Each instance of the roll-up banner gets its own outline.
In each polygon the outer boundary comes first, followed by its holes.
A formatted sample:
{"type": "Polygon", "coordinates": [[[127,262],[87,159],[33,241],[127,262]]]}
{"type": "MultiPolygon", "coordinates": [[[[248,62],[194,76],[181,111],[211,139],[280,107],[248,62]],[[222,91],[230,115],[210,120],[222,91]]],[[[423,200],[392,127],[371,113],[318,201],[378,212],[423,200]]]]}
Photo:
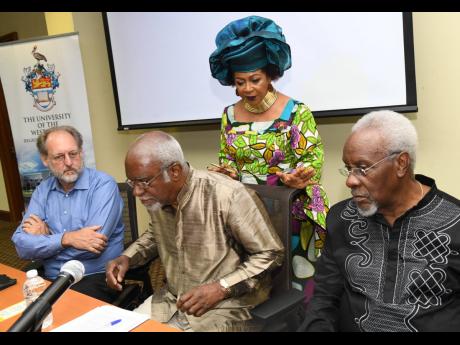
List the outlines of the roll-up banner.
{"type": "Polygon", "coordinates": [[[73,33],[64,35],[50,36],[11,42],[0,44],[0,77],[6,101],[20,174],[23,193],[26,204],[36,186],[45,178],[49,176],[49,171],[42,163],[36,145],[37,136],[48,128],[63,125],[71,125],[78,129],[83,137],[83,148],[85,165],[89,167],[95,167],[95,162],[88,104],[78,33],[73,33]]]}

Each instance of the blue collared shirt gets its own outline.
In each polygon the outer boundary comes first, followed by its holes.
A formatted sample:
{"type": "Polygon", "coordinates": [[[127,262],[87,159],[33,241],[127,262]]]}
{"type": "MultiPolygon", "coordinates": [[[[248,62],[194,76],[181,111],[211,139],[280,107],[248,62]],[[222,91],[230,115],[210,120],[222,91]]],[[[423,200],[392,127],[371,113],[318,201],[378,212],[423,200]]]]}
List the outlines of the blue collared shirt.
{"type": "Polygon", "coordinates": [[[108,261],[121,255],[123,249],[124,227],[122,220],[123,201],[120,195],[117,184],[111,176],[94,169],[85,168],[72,189],[66,193],[62,188],[55,177],[51,177],[41,182],[32,195],[28,208],[23,220],[29,218],[31,214],[35,214],[47,223],[50,231],[50,235],[31,235],[22,230],[22,222],[12,236],[12,240],[20,257],[27,260],[40,259],[44,260],[45,274],[48,278],[55,279],[64,263],[70,260],[80,260],[85,267],[85,275],[101,272],[105,272],[105,265],[108,261]],[[84,227],[96,225],[103,226],[97,231],[108,237],[108,245],[100,255],[71,247],[64,248],[61,243],[62,237],[65,232],[78,230],[84,227]]]}

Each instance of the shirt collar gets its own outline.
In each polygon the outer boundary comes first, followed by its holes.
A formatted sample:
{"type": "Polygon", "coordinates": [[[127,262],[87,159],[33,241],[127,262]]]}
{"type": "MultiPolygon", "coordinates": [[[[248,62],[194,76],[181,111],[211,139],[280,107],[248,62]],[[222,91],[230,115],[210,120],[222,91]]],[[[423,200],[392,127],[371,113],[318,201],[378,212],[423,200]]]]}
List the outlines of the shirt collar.
{"type": "Polygon", "coordinates": [[[178,194],[177,199],[178,205],[179,205],[188,200],[190,196],[192,188],[191,186],[192,178],[195,174],[195,171],[193,167],[188,163],[187,163],[189,170],[186,180],[182,188],[178,194]]]}
{"type": "Polygon", "coordinates": [[[424,175],[419,174],[415,174],[415,179],[425,185],[429,186],[431,188],[430,189],[419,202],[414,208],[414,209],[418,209],[423,207],[427,205],[433,198],[437,192],[437,187],[434,179],[428,177],[424,175]]]}

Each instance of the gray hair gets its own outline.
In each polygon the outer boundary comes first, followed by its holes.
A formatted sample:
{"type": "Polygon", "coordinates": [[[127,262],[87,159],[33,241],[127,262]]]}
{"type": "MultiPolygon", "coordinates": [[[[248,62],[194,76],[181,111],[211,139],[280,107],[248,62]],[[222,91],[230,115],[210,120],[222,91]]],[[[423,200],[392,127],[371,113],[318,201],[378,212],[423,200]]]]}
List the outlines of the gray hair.
{"type": "Polygon", "coordinates": [[[151,132],[145,133],[138,137],[131,147],[130,151],[134,149],[138,155],[148,156],[150,160],[161,162],[161,168],[165,169],[174,163],[178,163],[184,168],[187,166],[181,146],[173,136],[161,131],[153,131],[151,132]]]}
{"type": "Polygon", "coordinates": [[[83,139],[81,134],[78,130],[71,126],[58,126],[56,127],[50,128],[41,133],[37,139],[37,143],[36,144],[40,154],[44,156],[48,156],[48,151],[46,146],[46,142],[49,135],[54,132],[60,131],[64,131],[72,135],[77,144],[78,147],[81,151],[83,144],[83,139]]]}
{"type": "Polygon", "coordinates": [[[416,154],[418,139],[416,130],[411,121],[401,114],[390,110],[383,110],[379,111],[374,111],[365,115],[354,124],[351,130],[352,133],[365,129],[377,129],[384,139],[384,149],[386,149],[389,154],[393,152],[408,152],[410,159],[410,169],[414,171],[416,160],[416,154]]]}

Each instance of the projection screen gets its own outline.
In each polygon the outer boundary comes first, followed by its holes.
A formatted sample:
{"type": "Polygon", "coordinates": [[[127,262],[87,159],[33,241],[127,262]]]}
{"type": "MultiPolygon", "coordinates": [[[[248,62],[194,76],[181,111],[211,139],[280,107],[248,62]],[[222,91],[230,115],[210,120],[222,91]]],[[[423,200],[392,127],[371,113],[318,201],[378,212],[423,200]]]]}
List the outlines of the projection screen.
{"type": "Polygon", "coordinates": [[[273,19],[282,29],[292,53],[292,66],[274,85],[276,89],[308,105],[316,117],[359,115],[375,109],[391,109],[402,112],[417,112],[412,24],[412,13],[350,12],[256,12],[157,12],[153,13],[119,12],[108,12],[103,15],[117,111],[119,130],[201,124],[219,123],[224,106],[238,102],[233,88],[222,85],[210,76],[209,55],[216,49],[214,41],[217,32],[230,21],[250,15],[259,15],[273,19]]]}

